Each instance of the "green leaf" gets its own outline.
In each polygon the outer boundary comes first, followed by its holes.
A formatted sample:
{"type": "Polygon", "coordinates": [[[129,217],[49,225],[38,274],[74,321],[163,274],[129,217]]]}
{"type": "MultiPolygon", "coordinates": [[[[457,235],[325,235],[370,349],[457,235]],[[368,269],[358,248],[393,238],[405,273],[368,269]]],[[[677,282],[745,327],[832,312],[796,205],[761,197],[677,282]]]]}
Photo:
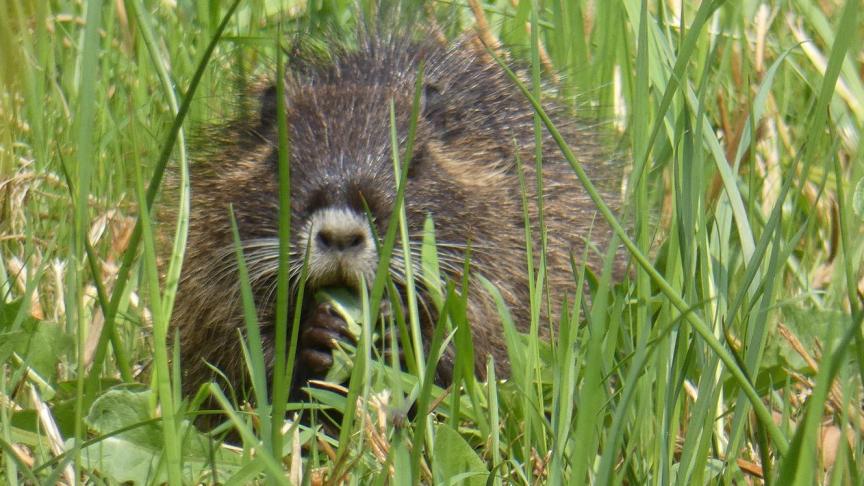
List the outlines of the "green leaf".
{"type": "Polygon", "coordinates": [[[54,376],[56,362],[59,356],[73,345],[72,339],[64,333],[62,327],[55,323],[38,320],[29,315],[25,317],[20,327],[14,330],[9,329],[22,305],[22,299],[7,303],[0,308],[0,331],[5,331],[0,333],[0,361],[6,361],[14,351],[21,359],[37,373],[48,381],[54,376]]]}
{"type": "MultiPolygon", "coordinates": [[[[362,305],[357,295],[346,288],[337,287],[335,288],[323,288],[316,293],[315,298],[317,302],[329,303],[345,322],[349,331],[359,343],[362,332],[362,305]]],[[[333,358],[333,364],[326,375],[325,380],[334,383],[344,383],[348,381],[353,367],[357,351],[356,346],[343,342],[338,342],[332,354],[333,358]]]]}
{"type": "MultiPolygon", "coordinates": [[[[167,480],[165,469],[159,467],[165,449],[161,426],[152,416],[150,406],[153,396],[150,390],[138,391],[125,388],[115,388],[100,396],[91,407],[85,421],[90,428],[99,434],[109,436],[81,450],[82,465],[120,483],[139,484],[162,483],[167,480]]],[[[222,448],[210,451],[213,446],[209,438],[197,432],[187,421],[181,427],[183,458],[183,477],[191,483],[205,483],[222,482],[241,468],[241,457],[222,448]],[[211,477],[214,471],[219,478],[211,477]]],[[[74,444],[71,440],[65,445],[70,450],[74,444]]]]}
{"type": "Polygon", "coordinates": [[[358,340],[363,327],[358,323],[362,322],[362,309],[361,302],[357,295],[346,288],[342,287],[327,287],[316,292],[315,298],[317,302],[322,302],[330,303],[339,314],[345,319],[349,330],[358,340]]]}
{"type": "Polygon", "coordinates": [[[457,431],[445,424],[440,424],[436,429],[436,437],[433,452],[434,461],[433,465],[436,481],[446,484],[457,484],[482,486],[486,484],[489,473],[485,463],[457,431]]]}
{"type": "MultiPolygon", "coordinates": [[[[117,388],[108,391],[93,403],[84,422],[94,431],[102,435],[110,434],[119,429],[150,421],[151,417],[150,408],[150,402],[153,394],[149,391],[137,392],[129,389],[117,388]]],[[[122,433],[117,436],[127,438],[142,445],[159,447],[162,441],[161,429],[155,424],[151,423],[122,433]]]]}
{"type": "MultiPolygon", "coordinates": [[[[0,298],[0,331],[8,331],[13,325],[22,306],[23,299],[19,298],[20,299],[13,300],[9,302],[4,302],[0,298]]],[[[31,317],[27,316],[25,320],[36,320],[31,317]]]]}

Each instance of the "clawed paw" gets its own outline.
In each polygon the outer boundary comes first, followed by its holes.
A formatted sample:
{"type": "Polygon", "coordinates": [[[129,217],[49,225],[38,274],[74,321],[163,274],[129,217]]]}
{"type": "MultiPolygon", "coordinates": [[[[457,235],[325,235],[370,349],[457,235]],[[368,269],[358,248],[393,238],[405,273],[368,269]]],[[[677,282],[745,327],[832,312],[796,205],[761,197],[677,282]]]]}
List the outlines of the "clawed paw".
{"type": "Polygon", "coordinates": [[[330,304],[323,303],[319,305],[301,324],[299,342],[298,367],[310,378],[322,377],[333,365],[332,351],[337,348],[339,341],[356,346],[356,340],[349,330],[346,322],[333,308],[330,304]]]}

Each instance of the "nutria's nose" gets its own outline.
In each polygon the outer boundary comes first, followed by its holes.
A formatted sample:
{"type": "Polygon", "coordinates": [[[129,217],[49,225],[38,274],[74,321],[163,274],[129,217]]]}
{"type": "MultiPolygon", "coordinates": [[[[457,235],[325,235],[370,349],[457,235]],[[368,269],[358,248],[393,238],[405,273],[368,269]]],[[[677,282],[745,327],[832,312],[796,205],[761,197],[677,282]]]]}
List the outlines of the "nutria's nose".
{"type": "Polygon", "coordinates": [[[374,274],[378,261],[374,238],[367,219],[359,213],[343,207],[329,207],[316,211],[310,218],[307,236],[310,247],[308,251],[308,272],[309,282],[313,287],[332,286],[342,286],[359,289],[361,279],[369,279],[374,274]]]}
{"type": "Polygon", "coordinates": [[[365,247],[366,241],[366,233],[352,225],[348,227],[326,227],[320,228],[315,237],[317,243],[322,250],[327,251],[335,251],[342,252],[350,250],[361,250],[365,247]]]}
{"type": "Polygon", "coordinates": [[[313,256],[317,255],[324,258],[357,257],[369,250],[374,250],[370,244],[372,237],[367,220],[360,214],[349,209],[329,207],[318,211],[313,214],[310,224],[310,236],[312,244],[313,256]]]}

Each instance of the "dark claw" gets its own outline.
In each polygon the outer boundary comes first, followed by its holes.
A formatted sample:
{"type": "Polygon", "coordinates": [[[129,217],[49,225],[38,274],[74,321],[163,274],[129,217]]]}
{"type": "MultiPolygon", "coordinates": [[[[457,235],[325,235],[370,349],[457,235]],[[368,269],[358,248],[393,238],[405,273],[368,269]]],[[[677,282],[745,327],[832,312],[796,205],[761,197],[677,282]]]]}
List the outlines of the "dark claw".
{"type": "Polygon", "coordinates": [[[329,370],[333,363],[332,355],[328,352],[319,351],[314,349],[303,349],[298,356],[299,361],[304,364],[307,374],[314,376],[319,375],[324,375],[329,370]]]}
{"type": "Polygon", "coordinates": [[[342,334],[336,329],[321,327],[310,327],[302,331],[301,344],[303,349],[309,348],[323,350],[335,349],[336,345],[335,341],[339,340],[342,334]]]}
{"type": "Polygon", "coordinates": [[[356,345],[356,339],[350,332],[344,319],[335,312],[330,304],[320,304],[314,311],[305,318],[301,325],[298,347],[298,371],[308,379],[322,377],[333,366],[332,350],[336,348],[338,340],[356,345]]]}
{"type": "Polygon", "coordinates": [[[341,340],[352,344],[356,344],[356,339],[350,332],[344,319],[336,313],[334,309],[328,304],[320,304],[305,320],[302,324],[300,342],[302,348],[317,348],[323,350],[333,350],[336,346],[335,341],[341,340]]]}

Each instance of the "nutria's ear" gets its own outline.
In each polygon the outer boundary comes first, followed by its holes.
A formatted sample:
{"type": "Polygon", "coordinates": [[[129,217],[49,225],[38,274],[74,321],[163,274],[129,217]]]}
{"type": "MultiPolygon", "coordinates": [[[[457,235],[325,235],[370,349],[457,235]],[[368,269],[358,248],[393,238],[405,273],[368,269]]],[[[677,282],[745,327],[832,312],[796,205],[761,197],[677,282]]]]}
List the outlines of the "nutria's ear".
{"type": "Polygon", "coordinates": [[[260,111],[259,116],[261,125],[268,125],[276,123],[277,107],[276,100],[277,92],[275,84],[271,84],[259,94],[259,100],[260,111]]]}
{"type": "Polygon", "coordinates": [[[421,101],[421,116],[436,129],[436,131],[445,141],[458,134],[454,130],[458,128],[461,118],[461,113],[457,107],[448,106],[448,97],[443,88],[438,85],[430,83],[426,83],[421,101]]]}
{"type": "MultiPolygon", "coordinates": [[[[259,121],[262,126],[268,125],[272,125],[276,123],[277,111],[278,107],[277,102],[277,89],[275,83],[270,85],[259,94],[259,121]]],[[[290,100],[286,95],[284,109],[288,112],[290,105],[290,100]]]]}

